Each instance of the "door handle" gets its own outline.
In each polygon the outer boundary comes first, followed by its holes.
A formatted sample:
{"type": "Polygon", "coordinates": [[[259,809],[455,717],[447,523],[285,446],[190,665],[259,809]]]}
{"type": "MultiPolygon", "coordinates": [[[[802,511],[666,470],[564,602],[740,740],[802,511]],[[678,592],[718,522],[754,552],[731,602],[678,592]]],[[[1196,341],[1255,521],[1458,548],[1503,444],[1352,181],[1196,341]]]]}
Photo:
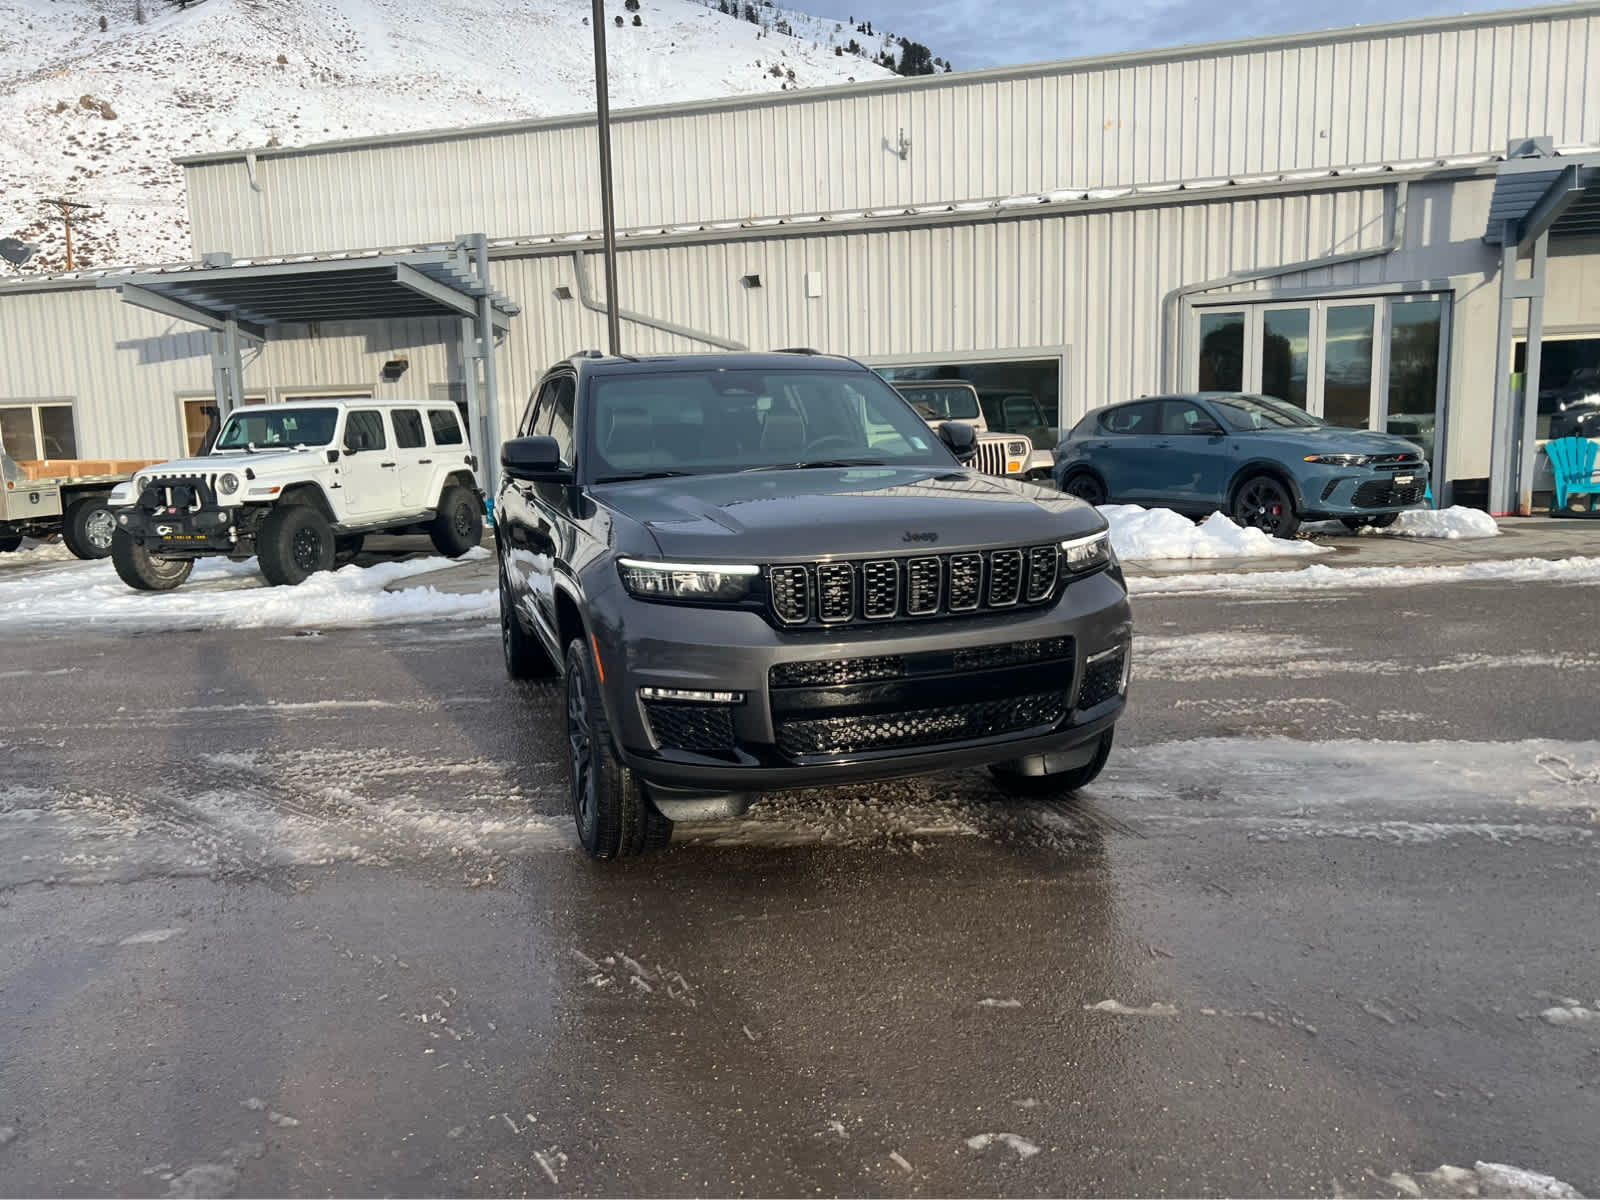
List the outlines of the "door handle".
{"type": "Polygon", "coordinates": [[[396,462],[391,461],[389,462],[380,462],[380,468],[393,468],[397,466],[396,462]]]}
{"type": "Polygon", "coordinates": [[[418,465],[431,465],[433,461],[429,458],[417,460],[418,465]]]}

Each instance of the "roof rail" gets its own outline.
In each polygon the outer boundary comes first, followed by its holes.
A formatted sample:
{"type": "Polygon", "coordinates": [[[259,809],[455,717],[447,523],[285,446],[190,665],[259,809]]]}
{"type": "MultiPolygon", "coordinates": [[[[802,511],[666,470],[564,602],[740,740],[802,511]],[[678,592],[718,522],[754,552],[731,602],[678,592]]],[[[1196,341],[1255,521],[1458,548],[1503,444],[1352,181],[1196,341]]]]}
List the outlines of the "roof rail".
{"type": "Polygon", "coordinates": [[[773,353],[805,355],[814,356],[821,356],[822,352],[816,349],[808,347],[784,347],[773,351],[773,353]]]}

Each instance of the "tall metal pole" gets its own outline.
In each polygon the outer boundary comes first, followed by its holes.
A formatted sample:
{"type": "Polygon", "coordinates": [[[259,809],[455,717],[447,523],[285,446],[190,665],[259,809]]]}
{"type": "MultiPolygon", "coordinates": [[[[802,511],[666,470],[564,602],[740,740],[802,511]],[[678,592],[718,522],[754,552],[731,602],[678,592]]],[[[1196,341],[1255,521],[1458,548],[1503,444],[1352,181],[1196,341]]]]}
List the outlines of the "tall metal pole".
{"type": "Polygon", "coordinates": [[[614,356],[621,354],[613,197],[613,181],[609,118],[608,78],[605,33],[605,13],[603,0],[592,0],[592,19],[595,55],[595,70],[602,212],[604,243],[604,267],[609,347],[609,353],[614,356]]]}

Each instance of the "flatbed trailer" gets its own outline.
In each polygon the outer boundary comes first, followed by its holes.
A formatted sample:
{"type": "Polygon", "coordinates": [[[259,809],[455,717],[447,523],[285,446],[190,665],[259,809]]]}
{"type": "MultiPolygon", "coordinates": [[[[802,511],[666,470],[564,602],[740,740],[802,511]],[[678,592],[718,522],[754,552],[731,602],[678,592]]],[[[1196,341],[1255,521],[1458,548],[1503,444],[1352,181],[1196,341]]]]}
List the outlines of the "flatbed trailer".
{"type": "Polygon", "coordinates": [[[24,536],[42,540],[59,534],[72,554],[85,560],[109,556],[115,521],[107,504],[113,487],[132,478],[140,469],[152,465],[151,460],[68,460],[16,461],[0,450],[0,545],[0,553],[19,549],[24,536]]]}

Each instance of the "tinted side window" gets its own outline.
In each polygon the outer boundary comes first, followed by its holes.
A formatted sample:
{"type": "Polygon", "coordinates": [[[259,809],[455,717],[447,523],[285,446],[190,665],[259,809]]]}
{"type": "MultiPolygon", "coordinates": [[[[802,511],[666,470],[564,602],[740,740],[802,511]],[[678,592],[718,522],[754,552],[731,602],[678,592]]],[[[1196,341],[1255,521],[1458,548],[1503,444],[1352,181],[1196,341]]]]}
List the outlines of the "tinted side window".
{"type": "Polygon", "coordinates": [[[410,449],[424,447],[426,442],[421,414],[419,410],[392,410],[391,415],[397,447],[410,449]]]}
{"type": "Polygon", "coordinates": [[[428,416],[434,443],[440,446],[463,444],[463,437],[456,413],[449,409],[429,409],[428,416]]]}
{"type": "Polygon", "coordinates": [[[556,386],[556,380],[547,380],[539,388],[530,418],[528,433],[541,436],[549,436],[553,409],[553,398],[556,386]]]}
{"type": "Polygon", "coordinates": [[[346,447],[361,450],[376,450],[386,448],[387,442],[382,412],[374,410],[359,410],[348,413],[344,442],[346,447]]]}
{"type": "Polygon", "coordinates": [[[1150,435],[1158,432],[1159,405],[1153,402],[1119,406],[1106,411],[1100,418],[1100,429],[1107,433],[1127,435],[1150,435]]]}
{"type": "Polygon", "coordinates": [[[1186,401],[1170,400],[1163,403],[1161,433],[1168,435],[1190,435],[1196,432],[1195,426],[1199,425],[1205,427],[1203,432],[1213,432],[1216,427],[1216,422],[1194,403],[1186,401]]]}
{"type": "Polygon", "coordinates": [[[537,408],[537,400],[540,394],[540,389],[536,388],[529,396],[521,418],[517,427],[517,436],[524,437],[533,434],[537,408]]]}
{"type": "Polygon", "coordinates": [[[540,431],[554,438],[560,448],[560,460],[563,466],[570,467],[574,464],[574,423],[575,381],[570,377],[563,377],[553,381],[554,392],[550,400],[547,420],[541,407],[540,425],[545,426],[540,431]]]}

